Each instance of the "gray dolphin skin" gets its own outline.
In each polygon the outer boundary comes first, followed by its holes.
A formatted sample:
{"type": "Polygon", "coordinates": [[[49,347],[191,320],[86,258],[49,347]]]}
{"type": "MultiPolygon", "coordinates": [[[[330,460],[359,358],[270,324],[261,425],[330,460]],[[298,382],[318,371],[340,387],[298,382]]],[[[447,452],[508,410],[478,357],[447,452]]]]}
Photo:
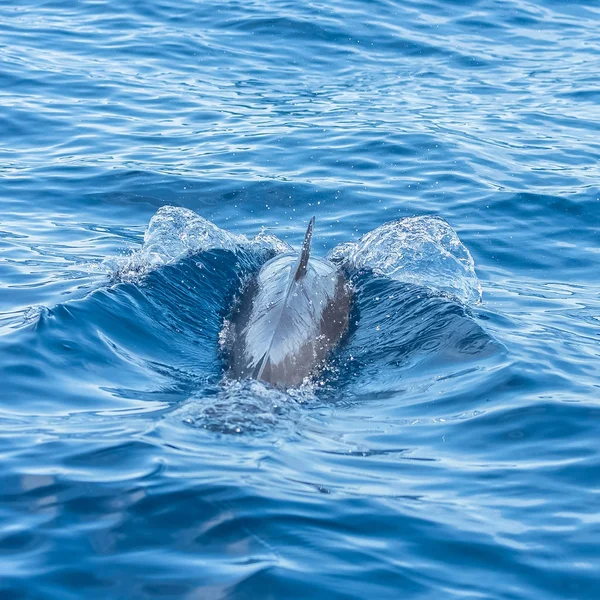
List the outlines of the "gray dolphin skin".
{"type": "Polygon", "coordinates": [[[264,264],[258,274],[247,284],[231,317],[230,330],[231,342],[229,346],[230,373],[233,377],[258,379],[280,388],[294,387],[302,383],[305,378],[318,370],[331,350],[337,345],[348,326],[352,289],[341,271],[331,261],[309,256],[315,218],[309,224],[300,255],[289,253],[277,256],[264,264]]]}

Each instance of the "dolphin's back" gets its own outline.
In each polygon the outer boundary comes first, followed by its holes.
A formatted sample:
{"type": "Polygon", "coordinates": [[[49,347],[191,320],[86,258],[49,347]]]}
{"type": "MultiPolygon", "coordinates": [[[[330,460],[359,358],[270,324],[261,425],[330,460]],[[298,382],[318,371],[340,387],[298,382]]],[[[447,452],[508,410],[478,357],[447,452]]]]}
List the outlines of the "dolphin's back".
{"type": "Polygon", "coordinates": [[[312,226],[312,220],[301,255],[287,254],[276,257],[265,264],[256,277],[246,286],[232,320],[232,343],[230,349],[231,374],[235,377],[260,379],[276,386],[287,387],[300,384],[323,360],[331,349],[337,344],[347,327],[350,304],[350,289],[342,273],[329,261],[308,256],[312,226]]]}

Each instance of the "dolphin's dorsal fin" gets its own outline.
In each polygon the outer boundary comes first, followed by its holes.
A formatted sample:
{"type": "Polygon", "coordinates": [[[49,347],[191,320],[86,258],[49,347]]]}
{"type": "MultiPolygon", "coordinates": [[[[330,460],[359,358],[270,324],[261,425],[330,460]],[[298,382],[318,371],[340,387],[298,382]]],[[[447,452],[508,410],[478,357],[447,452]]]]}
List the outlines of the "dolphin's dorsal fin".
{"type": "Polygon", "coordinates": [[[280,324],[282,316],[293,294],[295,287],[295,283],[299,281],[306,275],[310,252],[311,243],[315,219],[314,215],[310,221],[307,229],[299,258],[294,268],[290,273],[285,294],[279,305],[275,305],[277,312],[269,321],[270,330],[268,347],[256,365],[253,375],[254,379],[261,379],[266,368],[270,361],[270,355],[274,338],[280,324]]]}
{"type": "Polygon", "coordinates": [[[315,217],[313,216],[310,221],[306,232],[300,256],[296,268],[294,277],[294,281],[298,281],[300,279],[306,274],[308,261],[310,256],[310,252],[313,230],[315,221],[315,217]]]}

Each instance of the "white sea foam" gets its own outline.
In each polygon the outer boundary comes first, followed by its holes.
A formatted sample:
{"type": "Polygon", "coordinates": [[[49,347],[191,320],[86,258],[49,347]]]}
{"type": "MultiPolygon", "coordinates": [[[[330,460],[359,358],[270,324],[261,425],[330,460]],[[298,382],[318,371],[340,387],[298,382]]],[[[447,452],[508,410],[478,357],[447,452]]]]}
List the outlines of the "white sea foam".
{"type": "Polygon", "coordinates": [[[454,229],[443,218],[426,216],[404,218],[386,223],[362,236],[356,243],[342,243],[329,252],[328,258],[352,270],[370,269],[375,273],[400,281],[427,287],[453,296],[466,303],[477,303],[481,301],[481,286],[476,274],[473,259],[467,248],[463,245],[454,229]]]}
{"type": "Polygon", "coordinates": [[[129,280],[136,279],[164,265],[170,264],[189,256],[211,250],[227,250],[234,251],[245,250],[264,257],[292,250],[290,246],[275,236],[262,231],[253,238],[232,233],[218,227],[213,223],[189,209],[171,206],[162,206],[152,217],[145,232],[143,246],[129,255],[105,260],[102,267],[118,280],[129,280]]]}

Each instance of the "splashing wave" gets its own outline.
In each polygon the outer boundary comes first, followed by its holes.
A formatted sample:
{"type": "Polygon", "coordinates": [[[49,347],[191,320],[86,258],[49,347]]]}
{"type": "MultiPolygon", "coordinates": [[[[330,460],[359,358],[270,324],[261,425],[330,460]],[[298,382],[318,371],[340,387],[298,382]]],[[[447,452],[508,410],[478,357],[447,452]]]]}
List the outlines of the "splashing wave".
{"type": "MultiPolygon", "coordinates": [[[[426,287],[453,297],[465,303],[477,303],[481,301],[481,288],[470,252],[461,242],[455,230],[442,217],[418,216],[405,218],[386,223],[367,233],[357,241],[340,244],[329,252],[328,258],[352,271],[370,270],[391,279],[426,287]]],[[[103,268],[114,279],[120,281],[133,281],[164,265],[172,264],[186,257],[213,250],[223,250],[245,253],[259,264],[278,254],[292,251],[290,245],[273,235],[262,231],[253,238],[227,231],[189,209],[164,205],[152,216],[144,235],[144,242],[141,248],[124,257],[112,257],[103,261],[103,268]]]]}
{"type": "Polygon", "coordinates": [[[289,245],[275,236],[261,231],[258,235],[251,239],[244,235],[237,235],[220,228],[213,223],[189,209],[171,206],[160,207],[150,221],[144,235],[144,242],[142,247],[128,256],[108,259],[104,263],[104,267],[112,277],[120,281],[133,280],[145,275],[159,267],[177,262],[185,257],[213,250],[225,250],[234,252],[245,251],[262,261],[276,254],[293,250],[289,245]]]}
{"type": "Polygon", "coordinates": [[[375,273],[399,281],[426,287],[453,296],[466,303],[477,303],[481,301],[482,289],[476,274],[473,259],[468,249],[463,245],[454,229],[441,217],[417,216],[388,222],[367,233],[355,243],[346,243],[338,245],[328,255],[329,259],[342,264],[348,269],[357,271],[369,269],[375,273]]]}

